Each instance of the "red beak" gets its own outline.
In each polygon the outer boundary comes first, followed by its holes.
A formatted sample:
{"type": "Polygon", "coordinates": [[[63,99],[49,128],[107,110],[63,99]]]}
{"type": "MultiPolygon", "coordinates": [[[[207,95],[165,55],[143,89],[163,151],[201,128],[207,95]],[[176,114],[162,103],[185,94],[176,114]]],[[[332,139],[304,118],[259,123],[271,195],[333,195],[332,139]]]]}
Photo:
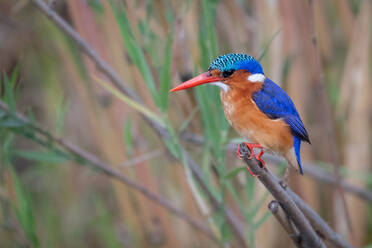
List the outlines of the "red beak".
{"type": "Polygon", "coordinates": [[[170,90],[170,92],[172,92],[194,87],[199,85],[213,82],[217,82],[222,80],[222,78],[220,78],[212,76],[211,75],[209,72],[205,72],[185,82],[170,90]]]}

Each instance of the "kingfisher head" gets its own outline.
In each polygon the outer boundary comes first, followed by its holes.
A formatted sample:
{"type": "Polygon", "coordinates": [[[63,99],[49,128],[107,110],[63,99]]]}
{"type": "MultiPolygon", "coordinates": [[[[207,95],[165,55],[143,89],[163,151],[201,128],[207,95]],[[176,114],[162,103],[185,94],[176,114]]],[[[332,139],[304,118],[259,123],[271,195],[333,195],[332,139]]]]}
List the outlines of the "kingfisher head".
{"type": "Polygon", "coordinates": [[[222,55],[215,59],[210,65],[208,71],[201,74],[187,81],[172,89],[171,88],[171,92],[177,91],[197,86],[203,84],[209,83],[215,85],[219,87],[226,92],[231,88],[242,88],[248,86],[249,83],[262,83],[265,78],[262,68],[258,61],[253,57],[249,55],[243,54],[232,53],[230,54],[222,55]]]}

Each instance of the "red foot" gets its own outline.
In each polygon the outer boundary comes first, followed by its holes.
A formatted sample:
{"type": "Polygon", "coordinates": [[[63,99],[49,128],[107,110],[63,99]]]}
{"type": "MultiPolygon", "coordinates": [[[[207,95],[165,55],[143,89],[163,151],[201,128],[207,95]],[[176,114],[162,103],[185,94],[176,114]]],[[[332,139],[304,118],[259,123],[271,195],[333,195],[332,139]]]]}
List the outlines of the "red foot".
{"type": "Polygon", "coordinates": [[[252,177],[257,178],[258,176],[258,175],[253,173],[250,169],[248,165],[247,167],[248,171],[252,177]]]}
{"type": "MultiPolygon", "coordinates": [[[[256,148],[264,149],[263,148],[261,145],[252,143],[248,143],[244,142],[244,143],[248,148],[250,152],[250,155],[248,159],[252,159],[253,158],[255,154],[253,149],[256,148]]],[[[265,167],[265,163],[261,158],[261,157],[264,153],[264,151],[262,149],[259,154],[255,157],[260,163],[261,167],[263,168],[265,167]]],[[[238,145],[237,148],[237,154],[239,159],[242,159],[243,157],[241,154],[239,149],[240,145],[238,145]]],[[[247,168],[249,172],[253,177],[257,177],[259,175],[254,174],[249,168],[248,166],[247,168]]]]}
{"type": "Polygon", "coordinates": [[[236,151],[238,158],[238,159],[242,160],[243,157],[240,152],[240,143],[237,147],[237,151],[236,151]]]}
{"type": "Polygon", "coordinates": [[[264,168],[265,168],[265,163],[261,158],[261,157],[264,153],[264,152],[262,149],[260,152],[256,157],[257,160],[261,163],[261,167],[264,168]]]}
{"type": "MultiPolygon", "coordinates": [[[[244,143],[248,148],[250,152],[249,160],[250,158],[251,160],[254,156],[254,150],[252,149],[257,148],[263,149],[263,147],[261,145],[253,143],[249,143],[245,142],[244,143]]],[[[237,154],[239,159],[242,159],[243,157],[240,152],[240,143],[237,147],[237,154]]],[[[263,153],[263,150],[261,155],[256,156],[260,158],[261,157],[263,153]]]]}

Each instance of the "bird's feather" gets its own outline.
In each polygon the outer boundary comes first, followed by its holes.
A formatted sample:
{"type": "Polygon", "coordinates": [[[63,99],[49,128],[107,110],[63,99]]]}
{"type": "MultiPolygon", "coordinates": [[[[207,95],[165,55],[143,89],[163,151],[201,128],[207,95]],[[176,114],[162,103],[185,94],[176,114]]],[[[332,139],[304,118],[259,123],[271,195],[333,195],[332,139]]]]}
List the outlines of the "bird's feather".
{"type": "Polygon", "coordinates": [[[277,119],[281,118],[290,126],[292,134],[302,140],[306,141],[310,143],[309,139],[308,134],[292,101],[285,91],[283,90],[270,79],[266,78],[261,89],[253,94],[252,97],[258,108],[270,118],[273,119],[277,119]]]}
{"type": "Polygon", "coordinates": [[[301,139],[310,143],[309,139],[308,134],[300,117],[292,101],[285,91],[283,90],[270,79],[266,78],[263,84],[261,89],[253,94],[252,97],[258,108],[271,119],[277,119],[282,118],[290,127],[293,137],[293,146],[300,171],[301,174],[303,174],[302,164],[301,163],[300,153],[301,139]]]}
{"type": "Polygon", "coordinates": [[[300,171],[300,172],[303,176],[303,170],[301,161],[300,150],[301,142],[300,138],[299,138],[295,136],[293,137],[294,141],[294,148],[296,157],[300,171]]]}

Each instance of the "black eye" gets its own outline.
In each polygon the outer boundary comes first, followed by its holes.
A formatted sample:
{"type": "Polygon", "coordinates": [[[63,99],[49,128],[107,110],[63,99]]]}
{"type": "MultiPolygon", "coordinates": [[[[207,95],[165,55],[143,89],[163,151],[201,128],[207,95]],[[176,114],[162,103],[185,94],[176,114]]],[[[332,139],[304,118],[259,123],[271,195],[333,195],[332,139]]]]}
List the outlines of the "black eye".
{"type": "Polygon", "coordinates": [[[222,76],[225,78],[231,76],[234,72],[234,70],[225,70],[227,71],[223,71],[222,76]]]}

